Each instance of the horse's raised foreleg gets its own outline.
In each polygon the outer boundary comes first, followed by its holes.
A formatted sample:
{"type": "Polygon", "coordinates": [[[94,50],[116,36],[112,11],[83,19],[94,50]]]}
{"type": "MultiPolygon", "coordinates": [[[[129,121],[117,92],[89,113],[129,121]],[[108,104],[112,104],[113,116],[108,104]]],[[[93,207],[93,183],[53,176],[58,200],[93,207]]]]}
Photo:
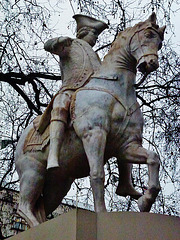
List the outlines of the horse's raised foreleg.
{"type": "Polygon", "coordinates": [[[127,160],[128,162],[132,163],[143,164],[147,164],[148,166],[149,177],[148,188],[144,195],[138,199],[138,204],[140,211],[147,212],[149,212],[153,203],[154,203],[157,196],[160,190],[159,173],[159,169],[160,163],[159,156],[155,153],[151,151],[149,151],[142,147],[136,144],[133,144],[127,148],[123,154],[123,158],[127,160]]]}
{"type": "Polygon", "coordinates": [[[32,158],[25,158],[21,160],[20,160],[16,163],[16,167],[20,169],[19,173],[20,179],[20,199],[18,209],[17,211],[19,215],[21,215],[27,222],[30,226],[31,227],[33,227],[46,220],[45,218],[45,214],[43,206],[43,202],[41,198],[40,200],[40,195],[41,195],[44,182],[44,178],[45,168],[41,163],[32,158]]]}
{"type": "Polygon", "coordinates": [[[83,143],[86,154],[89,162],[90,170],[90,179],[93,192],[95,211],[98,212],[106,211],[104,197],[104,155],[106,140],[106,135],[107,135],[105,131],[99,127],[94,128],[94,129],[86,131],[86,132],[82,138],[83,143]]]}
{"type": "Polygon", "coordinates": [[[148,155],[147,161],[148,167],[149,177],[148,188],[144,195],[138,199],[138,205],[141,212],[149,212],[153,203],[154,203],[157,196],[161,188],[160,186],[159,177],[159,171],[160,161],[159,156],[155,153],[151,151],[147,151],[148,155]]]}

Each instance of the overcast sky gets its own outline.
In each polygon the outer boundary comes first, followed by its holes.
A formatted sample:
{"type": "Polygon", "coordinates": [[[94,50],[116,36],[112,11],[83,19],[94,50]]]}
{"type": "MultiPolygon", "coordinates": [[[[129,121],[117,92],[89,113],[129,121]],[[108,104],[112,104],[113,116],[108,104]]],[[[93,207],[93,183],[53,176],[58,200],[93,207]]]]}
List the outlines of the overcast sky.
{"type": "MultiPolygon", "coordinates": [[[[72,29],[69,25],[71,21],[71,24],[74,20],[73,21],[72,17],[75,11],[75,14],[78,14],[79,12],[76,8],[76,6],[75,5],[73,10],[70,4],[71,1],[67,1],[61,0],[61,2],[59,5],[61,9],[60,10],[62,11],[60,16],[57,16],[55,19],[55,24],[57,23],[56,27],[57,31],[59,34],[64,36],[75,37],[75,35],[72,31],[72,29]]],[[[175,35],[172,35],[172,33],[169,27],[167,27],[166,32],[165,38],[167,41],[170,37],[172,39],[170,40],[174,43],[175,49],[179,54],[180,52],[180,35],[179,18],[178,9],[180,9],[179,5],[177,3],[176,5],[174,4],[173,10],[176,11],[176,14],[171,14],[171,22],[174,27],[174,31],[175,35]]],[[[136,23],[143,20],[145,19],[140,19],[135,22],[136,23]]],[[[163,17],[162,16],[161,21],[163,21],[163,17]]],[[[137,3],[134,4],[137,6],[137,3]]],[[[162,23],[165,24],[165,22],[162,23]]],[[[102,20],[104,19],[99,19],[102,20]]]]}

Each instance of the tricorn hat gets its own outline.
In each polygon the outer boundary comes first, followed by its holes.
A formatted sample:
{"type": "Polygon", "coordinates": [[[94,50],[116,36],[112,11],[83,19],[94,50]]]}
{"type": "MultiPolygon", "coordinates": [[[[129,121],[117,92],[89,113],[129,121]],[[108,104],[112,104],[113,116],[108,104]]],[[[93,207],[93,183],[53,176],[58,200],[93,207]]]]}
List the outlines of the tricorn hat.
{"type": "Polygon", "coordinates": [[[96,19],[89,16],[78,14],[77,14],[72,17],[76,20],[77,26],[77,33],[81,28],[86,27],[88,27],[96,30],[98,35],[105,29],[108,28],[108,25],[104,22],[96,19]]]}

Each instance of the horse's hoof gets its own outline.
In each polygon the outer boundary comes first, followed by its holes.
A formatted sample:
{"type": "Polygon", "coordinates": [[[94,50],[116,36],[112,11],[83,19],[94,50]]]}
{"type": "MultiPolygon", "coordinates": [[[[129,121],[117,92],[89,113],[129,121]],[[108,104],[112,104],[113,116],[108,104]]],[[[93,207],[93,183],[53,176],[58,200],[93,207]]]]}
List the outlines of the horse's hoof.
{"type": "Polygon", "coordinates": [[[143,195],[137,191],[136,191],[134,187],[128,187],[124,189],[123,188],[125,187],[119,187],[119,185],[116,191],[116,193],[117,195],[125,197],[129,195],[131,197],[137,200],[143,195]]]}
{"type": "Polygon", "coordinates": [[[24,218],[26,222],[27,222],[30,227],[34,227],[39,225],[41,223],[39,222],[35,219],[35,215],[34,217],[30,212],[28,212],[26,213],[28,214],[24,213],[18,206],[17,213],[20,217],[24,218]],[[31,214],[31,216],[29,215],[31,214]]]}
{"type": "Polygon", "coordinates": [[[152,199],[146,197],[148,196],[144,195],[142,196],[138,199],[138,205],[140,212],[149,212],[151,208],[154,201],[152,201],[152,199]]]}

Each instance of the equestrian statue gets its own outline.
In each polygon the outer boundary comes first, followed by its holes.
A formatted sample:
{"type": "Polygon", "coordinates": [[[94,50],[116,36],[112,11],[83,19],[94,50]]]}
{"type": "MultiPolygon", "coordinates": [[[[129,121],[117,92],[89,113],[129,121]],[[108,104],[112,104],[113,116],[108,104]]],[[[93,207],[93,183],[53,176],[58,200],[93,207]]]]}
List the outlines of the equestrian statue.
{"type": "Polygon", "coordinates": [[[158,51],[161,47],[164,36],[165,26],[160,28],[156,22],[156,16],[153,12],[148,19],[119,33],[102,62],[92,48],[95,44],[99,34],[109,26],[105,23],[87,16],[78,14],[74,16],[77,26],[77,38],[61,37],[48,40],[44,45],[45,50],[59,56],[62,79],[62,87],[52,100],[43,114],[39,116],[25,129],[18,142],[16,152],[15,162],[20,181],[20,199],[18,212],[28,223],[32,227],[46,221],[46,216],[56,209],[66,195],[75,179],[89,176],[94,198],[94,208],[96,212],[106,211],[104,196],[104,165],[112,156],[117,158],[119,173],[119,183],[116,193],[122,196],[129,195],[137,199],[140,211],[149,212],[160,190],[159,171],[160,160],[157,154],[142,147],[143,118],[139,103],[137,101],[135,84],[137,69],[146,75],[158,69],[158,51]],[[134,189],[131,179],[131,172],[132,164],[148,164],[148,188],[143,195],[134,189]]]}

